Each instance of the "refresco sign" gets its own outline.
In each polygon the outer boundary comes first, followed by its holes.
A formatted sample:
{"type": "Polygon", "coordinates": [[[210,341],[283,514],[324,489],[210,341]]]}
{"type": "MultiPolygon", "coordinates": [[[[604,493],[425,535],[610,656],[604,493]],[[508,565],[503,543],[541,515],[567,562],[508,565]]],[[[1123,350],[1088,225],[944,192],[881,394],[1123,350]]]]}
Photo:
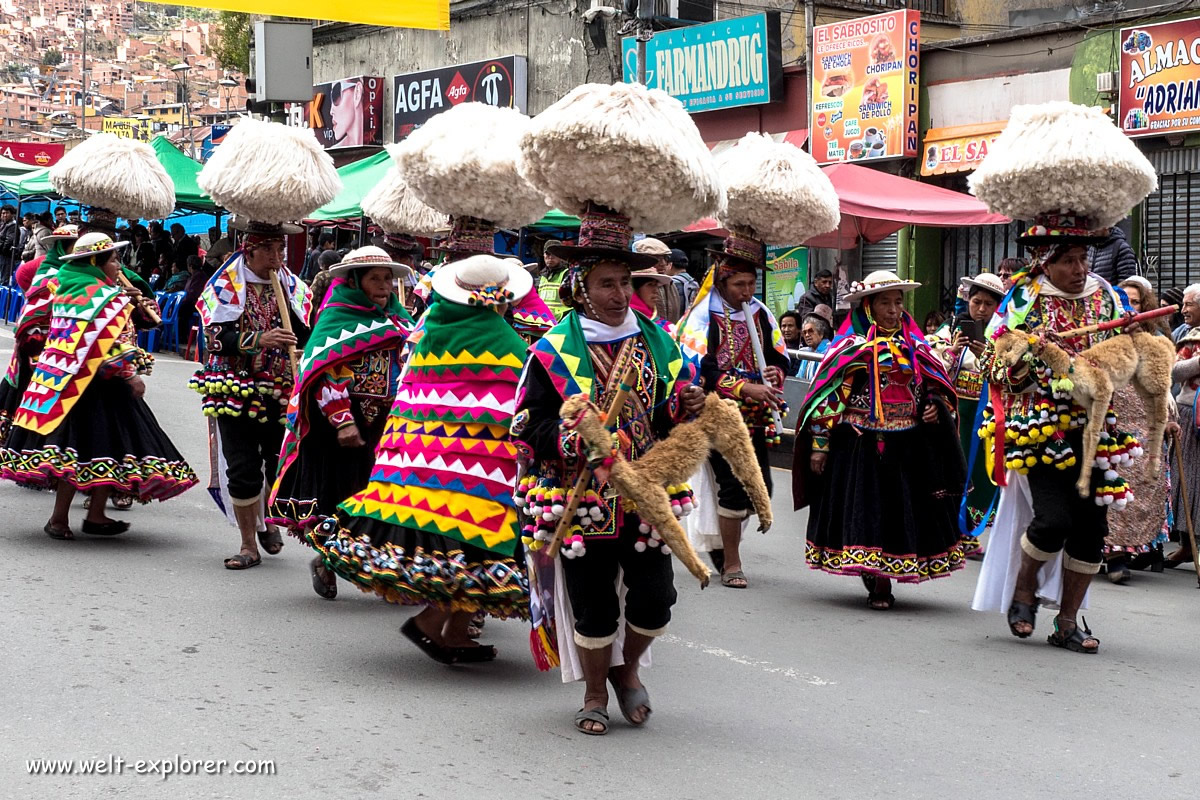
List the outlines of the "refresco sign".
{"type": "Polygon", "coordinates": [[[393,80],[393,141],[400,141],[434,115],[463,102],[483,102],[490,105],[515,108],[523,113],[527,111],[527,59],[523,56],[509,56],[496,59],[395,76],[393,80]]]}
{"type": "MultiPolygon", "coordinates": [[[[646,81],[648,86],[665,91],[680,100],[691,113],[717,109],[768,103],[780,99],[782,76],[780,41],[780,21],[778,11],[658,32],[647,43],[646,81]]],[[[628,37],[623,40],[623,75],[626,82],[636,82],[638,74],[636,37],[628,37]]]]}

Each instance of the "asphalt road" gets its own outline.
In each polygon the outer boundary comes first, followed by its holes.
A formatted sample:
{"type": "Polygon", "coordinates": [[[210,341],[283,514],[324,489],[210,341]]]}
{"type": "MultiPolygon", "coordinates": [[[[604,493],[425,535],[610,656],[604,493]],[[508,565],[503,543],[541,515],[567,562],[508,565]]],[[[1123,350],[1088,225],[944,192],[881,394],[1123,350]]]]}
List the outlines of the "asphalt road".
{"type": "MultiPolygon", "coordinates": [[[[1200,593],[1190,572],[1137,573],[1128,588],[1097,583],[1088,618],[1104,645],[1097,657],[1067,653],[1044,644],[1048,614],[1032,640],[1011,638],[1001,617],[968,610],[978,564],[946,580],[897,590],[898,607],[887,613],[868,611],[860,581],[814,573],[802,564],[803,515],[791,513],[785,473],[777,473],[776,526],[766,537],[754,534],[745,549],[750,590],[700,589],[679,569],[680,600],[670,632],[654,649],[655,666],[644,674],[656,712],[643,731],[625,726],[612,702],[613,728],[605,738],[584,737],[571,728],[583,691],[533,667],[522,622],[489,622],[485,639],[499,647],[500,661],[479,667],[445,668],[425,658],[396,632],[410,611],[385,604],[343,583],[337,602],[323,601],[310,589],[305,548],[290,539],[282,554],[245,573],[223,570],[222,558],[236,551],[236,538],[201,486],[172,501],[122,512],[134,527],[120,538],[55,541],[41,534],[51,497],[0,484],[0,539],[10,567],[1,583],[0,798],[345,798],[369,796],[451,798],[932,798],[1195,798],[1200,775],[1194,756],[1200,593]],[[268,761],[274,774],[163,774],[165,760],[268,761]],[[125,759],[120,775],[30,775],[31,760],[125,759]]],[[[207,482],[207,455],[198,397],[185,388],[191,365],[163,355],[146,397],[180,448],[207,482]]],[[[4,364],[12,342],[7,327],[0,336],[4,364]]]]}

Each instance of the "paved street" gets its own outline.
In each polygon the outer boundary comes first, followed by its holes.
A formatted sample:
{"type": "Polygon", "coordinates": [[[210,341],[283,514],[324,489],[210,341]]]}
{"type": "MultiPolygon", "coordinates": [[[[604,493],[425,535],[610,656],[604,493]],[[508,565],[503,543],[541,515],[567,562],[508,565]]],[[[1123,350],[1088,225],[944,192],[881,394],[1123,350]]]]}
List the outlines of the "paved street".
{"type": "MultiPolygon", "coordinates": [[[[678,569],[680,600],[670,634],[653,648],[656,666],[644,674],[656,710],[647,730],[631,730],[611,703],[613,730],[603,739],[578,735],[570,724],[583,692],[532,666],[523,622],[489,623],[485,639],[501,649],[498,663],[470,668],[443,668],[424,657],[396,632],[409,611],[381,603],[343,583],[337,602],[322,601],[309,588],[306,550],[294,541],[245,574],[223,570],[221,559],[235,551],[236,536],[200,486],[168,503],[119,512],[134,528],[118,538],[53,541],[41,533],[52,498],[0,484],[1,537],[11,567],[0,587],[3,688],[0,692],[0,796],[18,798],[344,798],[361,797],[564,798],[971,798],[1196,797],[1200,770],[1194,764],[1200,593],[1190,572],[1136,573],[1129,588],[1097,583],[1088,619],[1103,642],[1100,656],[1073,655],[1044,644],[1051,617],[1044,613],[1034,638],[1022,642],[1008,635],[1002,617],[968,611],[978,564],[947,580],[897,591],[899,606],[888,614],[868,610],[860,581],[812,573],[802,563],[803,516],[790,512],[786,473],[777,472],[776,528],[745,548],[751,590],[699,589],[678,569]],[[175,759],[274,760],[274,775],[134,775],[130,763],[175,759]],[[28,760],[124,757],[124,774],[63,777],[28,774],[28,760]]],[[[146,398],[206,484],[209,470],[199,398],[185,388],[192,364],[161,355],[146,398]]],[[[12,337],[5,327],[0,340],[6,364],[12,337]]]]}

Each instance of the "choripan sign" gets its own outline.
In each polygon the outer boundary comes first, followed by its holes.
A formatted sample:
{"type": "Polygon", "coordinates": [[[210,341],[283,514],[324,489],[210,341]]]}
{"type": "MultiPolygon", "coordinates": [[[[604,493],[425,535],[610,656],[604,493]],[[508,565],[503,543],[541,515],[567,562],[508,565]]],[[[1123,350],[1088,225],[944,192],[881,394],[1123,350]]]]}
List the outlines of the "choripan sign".
{"type": "MultiPolygon", "coordinates": [[[[661,89],[680,100],[690,113],[742,106],[765,104],[782,98],[782,68],[780,42],[780,19],[777,11],[658,32],[647,42],[646,82],[649,87],[661,89]]],[[[628,37],[623,40],[623,73],[625,82],[635,82],[638,74],[636,37],[628,37]]]]}

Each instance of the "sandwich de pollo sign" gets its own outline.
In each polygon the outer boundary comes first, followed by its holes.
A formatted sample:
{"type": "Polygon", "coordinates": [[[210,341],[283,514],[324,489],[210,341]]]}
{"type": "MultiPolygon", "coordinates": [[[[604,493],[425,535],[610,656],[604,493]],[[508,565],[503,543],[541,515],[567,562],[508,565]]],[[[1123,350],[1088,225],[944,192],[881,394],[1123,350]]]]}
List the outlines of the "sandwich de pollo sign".
{"type": "Polygon", "coordinates": [[[1121,129],[1130,136],[1160,135],[1200,130],[1200,17],[1128,28],[1121,30],[1119,113],[1118,119],[1121,129]]]}
{"type": "Polygon", "coordinates": [[[814,27],[814,48],[810,148],[815,159],[822,164],[859,160],[917,156],[920,147],[918,127],[920,12],[903,10],[814,27]]]}

